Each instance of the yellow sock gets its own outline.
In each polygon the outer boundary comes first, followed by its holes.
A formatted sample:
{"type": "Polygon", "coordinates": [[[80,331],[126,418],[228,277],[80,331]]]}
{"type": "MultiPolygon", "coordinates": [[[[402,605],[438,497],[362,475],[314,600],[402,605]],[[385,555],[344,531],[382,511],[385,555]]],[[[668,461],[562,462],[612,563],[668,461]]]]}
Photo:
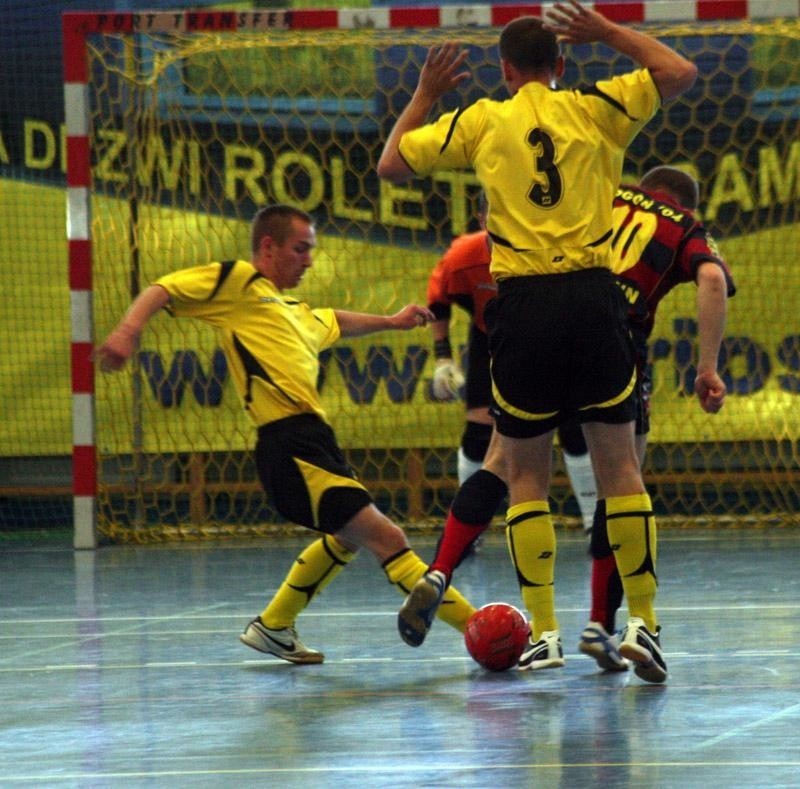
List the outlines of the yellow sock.
{"type": "Polygon", "coordinates": [[[322,589],[328,585],[349,562],[354,558],[355,554],[346,549],[332,536],[327,534],[312,543],[298,555],[287,576],[260,616],[264,625],[275,630],[293,626],[298,615],[322,589]]]}
{"type": "Polygon", "coordinates": [[[612,548],[631,616],[642,618],[650,631],[656,633],[657,619],[654,607],[657,585],[656,567],[657,545],[656,523],[650,498],[646,492],[622,497],[607,497],[606,504],[608,540],[612,548]]]}
{"type": "MultiPolygon", "coordinates": [[[[427,566],[416,553],[410,549],[406,549],[384,563],[383,568],[389,580],[403,595],[407,595],[411,589],[427,570],[427,566]]],[[[451,585],[445,592],[442,602],[436,616],[463,634],[467,621],[476,609],[451,585]]]]}
{"type": "Polygon", "coordinates": [[[554,577],[556,554],[556,540],[549,505],[546,501],[529,501],[509,507],[506,516],[506,536],[509,552],[515,568],[523,602],[531,617],[532,638],[536,642],[543,631],[558,630],[558,622],[555,614],[554,593],[554,577]]]}

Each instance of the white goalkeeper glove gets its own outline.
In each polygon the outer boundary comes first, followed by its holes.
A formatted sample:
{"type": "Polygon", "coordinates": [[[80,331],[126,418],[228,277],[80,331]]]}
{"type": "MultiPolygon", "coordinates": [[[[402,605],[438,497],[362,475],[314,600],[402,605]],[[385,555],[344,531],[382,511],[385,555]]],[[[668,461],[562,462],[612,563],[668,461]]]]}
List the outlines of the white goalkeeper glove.
{"type": "Polygon", "coordinates": [[[436,367],[432,381],[432,393],[435,400],[444,402],[458,399],[460,388],[464,385],[465,381],[464,375],[452,359],[441,358],[436,361],[436,367]]]}

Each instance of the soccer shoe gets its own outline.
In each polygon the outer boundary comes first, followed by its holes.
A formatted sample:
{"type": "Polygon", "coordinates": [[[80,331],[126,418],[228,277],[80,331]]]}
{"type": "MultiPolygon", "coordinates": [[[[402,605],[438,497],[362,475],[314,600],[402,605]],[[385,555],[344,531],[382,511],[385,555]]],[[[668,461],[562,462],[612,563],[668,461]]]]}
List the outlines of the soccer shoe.
{"type": "Polygon", "coordinates": [[[518,670],[536,670],[561,667],[565,665],[562,646],[559,631],[543,631],[538,641],[534,642],[532,636],[528,637],[528,642],[519,659],[518,664],[518,670]]]}
{"type": "Polygon", "coordinates": [[[652,683],[663,683],[667,676],[667,668],[660,645],[660,626],[655,635],[649,632],[641,618],[632,617],[628,620],[619,649],[621,655],[631,661],[634,665],[634,672],[639,678],[652,683]]]}
{"type": "Polygon", "coordinates": [[[250,647],[261,652],[271,654],[286,661],[298,664],[318,664],[323,662],[324,654],[319,651],[309,648],[300,640],[294,627],[275,629],[267,628],[258,616],[249,623],[244,631],[239,637],[241,642],[250,647]]]}
{"type": "Polygon", "coordinates": [[[447,579],[443,572],[435,570],[426,573],[418,580],[405,600],[398,614],[398,629],[402,639],[407,644],[414,647],[421,646],[432,624],[437,611],[440,605],[447,586],[447,579]]]}
{"type": "Polygon", "coordinates": [[[628,671],[629,662],[621,656],[618,648],[619,640],[617,635],[610,635],[599,622],[590,621],[582,632],[578,647],[579,651],[594,659],[600,668],[606,671],[628,671]]]}

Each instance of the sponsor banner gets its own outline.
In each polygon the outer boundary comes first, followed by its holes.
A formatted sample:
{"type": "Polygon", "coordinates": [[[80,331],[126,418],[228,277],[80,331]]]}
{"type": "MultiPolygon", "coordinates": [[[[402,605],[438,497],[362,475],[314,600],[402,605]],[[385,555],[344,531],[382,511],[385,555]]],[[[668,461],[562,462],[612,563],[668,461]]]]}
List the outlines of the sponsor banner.
{"type": "MultiPolygon", "coordinates": [[[[662,304],[651,344],[655,368],[651,440],[658,442],[685,442],[798,439],[796,412],[800,390],[800,319],[792,305],[800,304],[800,274],[793,258],[800,226],[786,225],[719,242],[733,269],[739,291],[731,301],[721,366],[730,394],[722,414],[704,415],[691,394],[697,343],[696,292],[692,285],[679,286],[662,304]]],[[[0,331],[5,353],[0,359],[0,390],[9,415],[0,434],[0,452],[3,456],[68,454],[71,447],[71,390],[69,376],[69,304],[63,236],[63,192],[4,183],[15,205],[38,205],[39,221],[35,238],[11,248],[9,228],[0,220],[0,254],[18,264],[0,269],[2,292],[26,294],[30,307],[8,299],[0,331]]],[[[142,338],[138,371],[99,377],[97,392],[97,443],[101,452],[221,451],[250,447],[254,433],[238,402],[212,331],[189,320],[174,320],[160,314],[142,338]],[[135,416],[142,429],[132,427],[135,416]]],[[[322,399],[345,447],[457,446],[461,430],[463,405],[431,402],[428,384],[434,366],[427,329],[342,340],[322,357],[322,399]]],[[[411,250],[322,235],[314,267],[298,293],[312,304],[387,313],[424,298],[428,273],[438,257],[438,250],[411,250]]],[[[194,217],[189,226],[157,208],[161,224],[149,220],[150,231],[140,239],[143,283],[172,268],[230,255],[230,249],[246,249],[247,223],[194,217]]],[[[98,202],[96,251],[103,262],[96,276],[95,325],[99,336],[110,330],[130,301],[129,293],[111,289],[129,281],[130,256],[120,239],[125,222],[107,205],[98,202]]],[[[457,309],[453,340],[458,348],[466,336],[466,318],[457,309]]]]}
{"type": "MultiPolygon", "coordinates": [[[[719,365],[730,394],[722,413],[712,416],[702,412],[693,393],[697,338],[696,293],[692,285],[681,286],[664,302],[651,345],[654,370],[651,441],[701,443],[706,441],[797,439],[797,422],[792,420],[800,395],[800,324],[793,313],[783,313],[782,319],[753,321],[752,316],[776,309],[765,304],[762,272],[743,261],[735,269],[739,293],[731,300],[728,329],[719,365]]],[[[463,404],[431,402],[429,385],[434,363],[425,330],[342,341],[322,356],[321,388],[324,405],[344,447],[402,447],[457,446],[462,428],[463,404]]],[[[250,446],[251,432],[228,380],[225,361],[210,332],[197,333],[187,347],[190,333],[166,331],[161,325],[158,339],[151,334],[140,353],[145,451],[223,450],[250,446]]],[[[109,395],[108,420],[118,420],[120,413],[133,413],[129,373],[109,395]],[[128,401],[120,411],[119,402],[128,401]]],[[[99,434],[112,452],[130,451],[129,435],[101,426],[99,434]]],[[[796,277],[781,294],[788,303],[800,303],[800,282],[796,277]]],[[[455,334],[456,345],[465,337],[466,320],[459,320],[455,334]]],[[[736,244],[723,247],[727,258],[737,260],[736,244]]],[[[417,280],[417,292],[423,292],[424,280],[417,280]]]]}

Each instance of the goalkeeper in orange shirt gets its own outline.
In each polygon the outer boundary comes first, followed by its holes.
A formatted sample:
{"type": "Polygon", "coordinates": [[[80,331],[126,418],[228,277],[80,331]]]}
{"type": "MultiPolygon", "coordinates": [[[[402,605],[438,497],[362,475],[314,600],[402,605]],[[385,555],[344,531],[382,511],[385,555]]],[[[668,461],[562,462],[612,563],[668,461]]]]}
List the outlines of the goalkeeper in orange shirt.
{"type": "Polygon", "coordinates": [[[491,399],[488,341],[484,316],[485,306],[498,290],[490,273],[491,242],[485,227],[487,204],[482,193],[478,199],[477,219],[481,230],[456,237],[430,274],[427,292],[428,307],[435,317],[430,326],[436,363],[431,389],[433,398],[441,403],[460,399],[462,387],[465,405],[465,426],[458,451],[457,469],[459,486],[480,468],[491,438],[493,419],[488,412],[491,399]],[[449,335],[453,304],[458,306],[470,315],[466,356],[465,374],[455,358],[449,335]]]}

